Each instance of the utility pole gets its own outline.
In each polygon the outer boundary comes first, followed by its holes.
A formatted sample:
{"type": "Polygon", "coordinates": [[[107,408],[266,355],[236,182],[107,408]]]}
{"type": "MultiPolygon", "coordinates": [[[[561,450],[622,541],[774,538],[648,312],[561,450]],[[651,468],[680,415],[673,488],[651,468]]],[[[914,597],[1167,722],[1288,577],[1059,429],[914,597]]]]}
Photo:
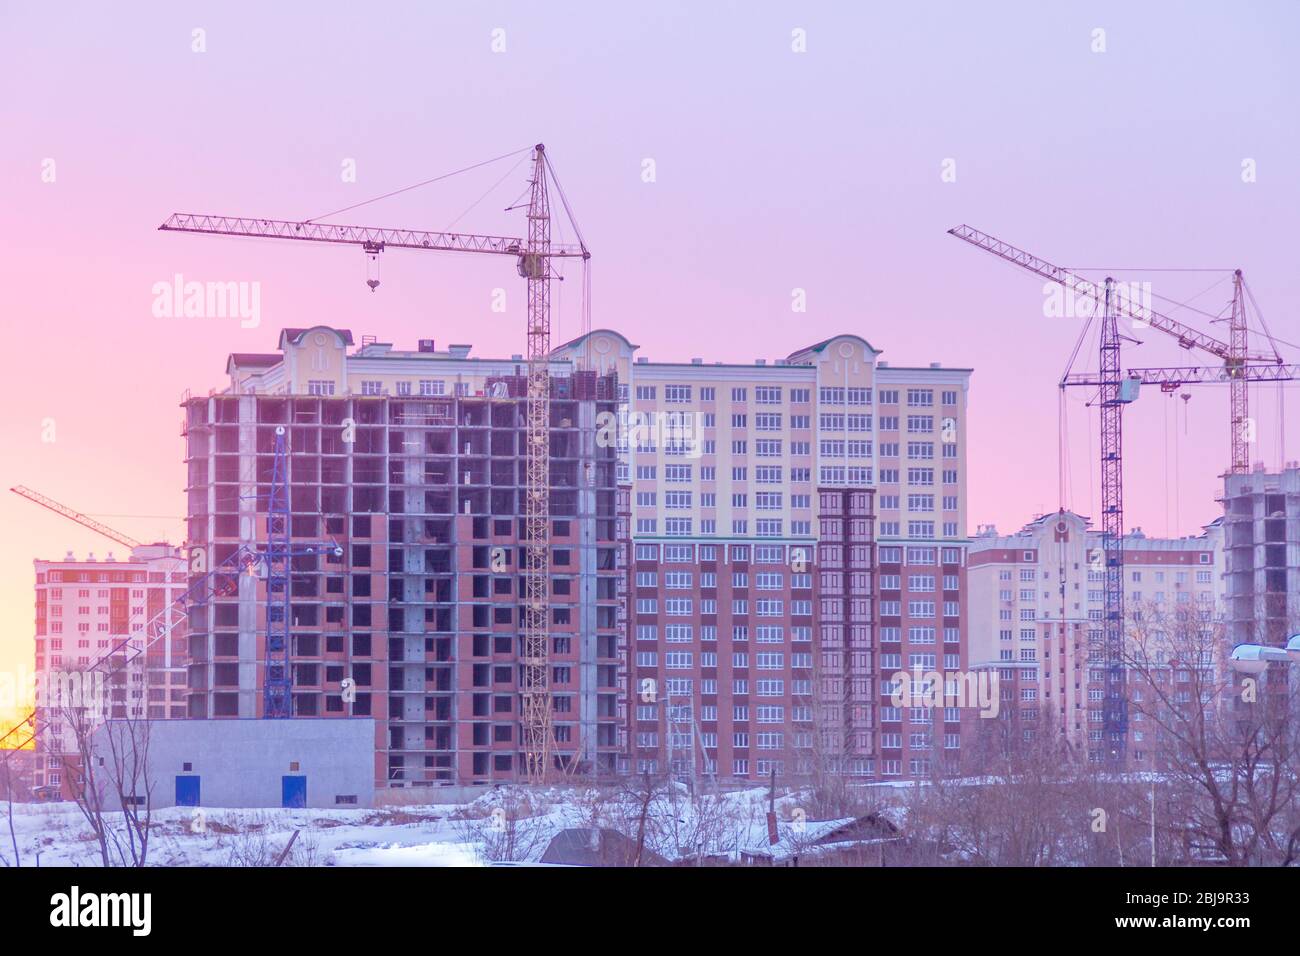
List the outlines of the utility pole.
{"type": "Polygon", "coordinates": [[[1155,804],[1156,780],[1154,774],[1151,780],[1150,824],[1151,846],[1151,865],[1154,869],[1156,865],[1156,808],[1155,804]]]}

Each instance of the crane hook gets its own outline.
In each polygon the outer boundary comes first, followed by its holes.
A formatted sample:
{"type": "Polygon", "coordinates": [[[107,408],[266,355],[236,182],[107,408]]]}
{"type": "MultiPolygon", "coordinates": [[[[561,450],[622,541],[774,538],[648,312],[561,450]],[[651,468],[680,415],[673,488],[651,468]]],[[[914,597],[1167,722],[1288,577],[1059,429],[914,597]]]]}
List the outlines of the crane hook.
{"type": "Polygon", "coordinates": [[[367,242],[362,246],[367,257],[367,275],[366,284],[373,293],[380,284],[378,254],[383,251],[384,243],[367,242]]]}

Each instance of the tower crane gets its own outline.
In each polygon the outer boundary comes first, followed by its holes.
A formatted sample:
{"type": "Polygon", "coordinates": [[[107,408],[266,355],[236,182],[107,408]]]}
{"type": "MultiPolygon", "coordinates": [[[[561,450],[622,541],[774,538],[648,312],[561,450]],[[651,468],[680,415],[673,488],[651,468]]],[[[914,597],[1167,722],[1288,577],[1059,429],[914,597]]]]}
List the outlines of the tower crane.
{"type": "Polygon", "coordinates": [[[131,549],[140,547],[142,543],[90,517],[24,486],[20,485],[10,488],[11,491],[37,504],[65,517],[131,549]]]}
{"type": "MultiPolygon", "coordinates": [[[[169,217],[158,229],[168,231],[356,245],[372,260],[388,248],[503,255],[513,257],[527,288],[527,378],[524,587],[521,710],[522,747],[528,781],[538,783],[545,779],[550,759],[551,723],[548,584],[550,522],[549,517],[550,456],[549,447],[550,388],[549,373],[551,323],[550,292],[552,260],[567,258],[591,259],[579,232],[577,244],[551,242],[551,212],[548,181],[554,181],[571,223],[577,228],[542,143],[534,146],[525,238],[251,218],[178,213],[169,217]]],[[[372,292],[378,281],[370,280],[372,292]]]]}
{"type": "Polygon", "coordinates": [[[1249,352],[1242,271],[1234,271],[1228,343],[1221,341],[1151,309],[1109,277],[1100,285],[963,223],[947,231],[951,235],[1054,283],[1101,309],[1099,372],[1078,374],[1067,369],[1059,384],[1060,388],[1083,386],[1097,389],[1101,423],[1100,457],[1104,575],[1104,648],[1106,668],[1103,725],[1109,739],[1111,760],[1122,762],[1126,751],[1127,699],[1124,663],[1122,407],[1134,401],[1141,384],[1156,384],[1169,393],[1186,384],[1228,383],[1230,390],[1230,474],[1246,473],[1249,469],[1248,383],[1300,379],[1300,366],[1284,364],[1275,347],[1271,355],[1249,352]],[[1131,319],[1175,338],[1182,349],[1203,351],[1223,361],[1221,366],[1134,369],[1121,376],[1119,318],[1131,319]]]}

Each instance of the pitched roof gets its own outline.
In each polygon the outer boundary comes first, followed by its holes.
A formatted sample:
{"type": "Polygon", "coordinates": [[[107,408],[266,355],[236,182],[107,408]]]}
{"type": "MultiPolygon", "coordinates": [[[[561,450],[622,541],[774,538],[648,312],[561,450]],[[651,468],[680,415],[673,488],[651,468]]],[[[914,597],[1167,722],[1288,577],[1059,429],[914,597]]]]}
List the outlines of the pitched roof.
{"type": "Polygon", "coordinates": [[[245,368],[269,368],[279,364],[283,361],[283,355],[279,353],[230,353],[227,360],[226,373],[231,375],[236,367],[245,368]]]}
{"type": "MultiPolygon", "coordinates": [[[[593,828],[584,827],[564,829],[555,834],[538,862],[593,866],[632,866],[636,859],[636,843],[620,832],[607,828],[593,828]]],[[[668,860],[644,846],[641,853],[641,866],[662,866],[668,864],[668,860]]]]}

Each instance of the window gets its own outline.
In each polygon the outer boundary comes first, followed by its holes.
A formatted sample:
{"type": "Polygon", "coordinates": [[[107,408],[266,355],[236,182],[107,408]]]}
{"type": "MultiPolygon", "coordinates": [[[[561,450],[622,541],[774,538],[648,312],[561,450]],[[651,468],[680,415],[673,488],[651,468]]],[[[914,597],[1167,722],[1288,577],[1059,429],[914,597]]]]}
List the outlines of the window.
{"type": "Polygon", "coordinates": [[[362,394],[368,396],[377,396],[383,394],[383,385],[381,381],[373,380],[364,380],[361,382],[362,388],[362,394]]]}
{"type": "Polygon", "coordinates": [[[691,400],[691,387],[688,385],[667,385],[665,388],[665,401],[671,403],[689,403],[691,400]]]}
{"type": "Polygon", "coordinates": [[[308,385],[308,393],[315,396],[332,395],[335,393],[335,384],[333,381],[309,380],[308,385]]]}

